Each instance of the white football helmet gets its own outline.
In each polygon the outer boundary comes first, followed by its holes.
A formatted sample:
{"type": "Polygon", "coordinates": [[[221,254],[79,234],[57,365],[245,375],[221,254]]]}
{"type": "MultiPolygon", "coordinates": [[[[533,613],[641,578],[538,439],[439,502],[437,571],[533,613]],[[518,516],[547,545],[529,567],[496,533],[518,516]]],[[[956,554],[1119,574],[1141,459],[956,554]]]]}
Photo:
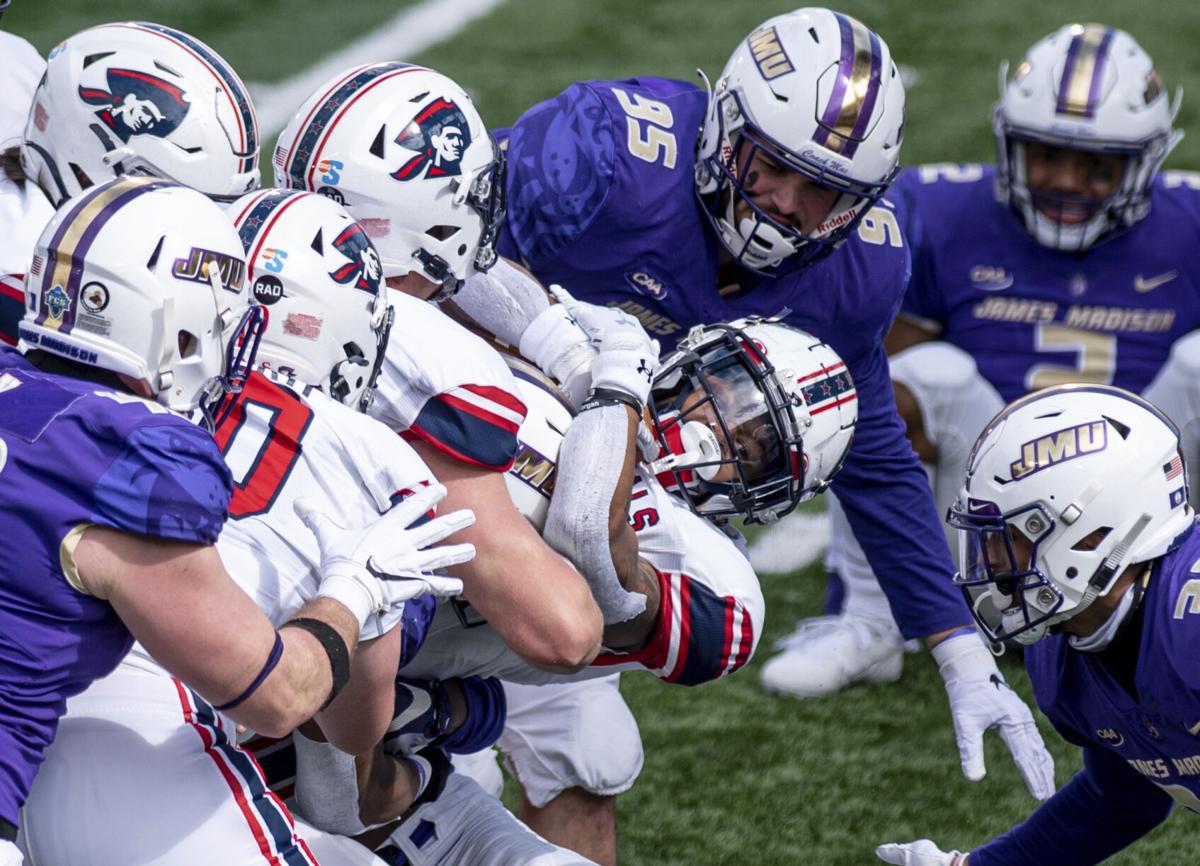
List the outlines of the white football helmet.
{"type": "Polygon", "coordinates": [[[1172,105],[1161,77],[1150,58],[1127,32],[1097,24],[1070,24],[1041,40],[1031,48],[1010,78],[1006,62],[1000,68],[1001,97],[994,109],[993,124],[997,149],[997,199],[1015,209],[1030,234],[1045,247],[1074,251],[1085,250],[1110,233],[1129,227],[1149,213],[1150,187],[1156,171],[1184,134],[1171,127],[1180,107],[1181,92],[1178,88],[1172,105]],[[1029,188],[1027,181],[1026,149],[1029,142],[1088,152],[1122,155],[1126,160],[1124,176],[1116,194],[1106,199],[1084,199],[1029,188]],[[1084,222],[1066,225],[1043,212],[1066,204],[1085,206],[1092,215],[1084,222]]]}
{"type": "Polygon", "coordinates": [[[886,43],[862,23],[846,15],[821,8],[804,8],[767,20],[738,45],[711,94],[697,153],[695,184],[704,209],[724,245],[741,265],[757,269],[772,267],[795,255],[794,263],[811,264],[839,246],[896,176],[905,110],[905,90],[886,43]],[[841,193],[823,222],[809,235],[780,222],[754,203],[745,188],[750,160],[758,150],[779,165],[803,175],[813,182],[841,193]],[[750,207],[750,216],[739,219],[734,209],[740,200],[750,207]]]}
{"type": "Polygon", "coordinates": [[[475,270],[486,271],[496,260],[495,240],[503,214],[503,157],[466,93],[448,77],[427,68],[395,62],[356,67],[326,82],[305,101],[279,138],[273,159],[277,186],[318,192],[342,204],[364,227],[380,252],[385,278],[416,272],[442,287],[432,300],[447,299],[475,270]]]}
{"type": "Polygon", "coordinates": [[[771,319],[749,318],[725,324],[696,326],[660,364],[648,405],[661,454],[648,466],[668,489],[683,496],[699,515],[718,520],[740,515],[750,522],[772,522],[827,488],[849,450],[857,417],[857,392],[845,364],[833,349],[814,336],[771,319]]]}
{"type": "Polygon", "coordinates": [[[35,94],[25,131],[22,159],[26,171],[56,204],[92,185],[122,174],[162,177],[190,186],[212,197],[229,200],[259,186],[259,133],[248,91],[231,67],[208,46],[185,33],[161,25],[143,22],[121,22],[91,27],[65,40],[50,52],[47,70],[35,94]]]}
{"type": "Polygon", "coordinates": [[[517,358],[505,356],[518,386],[518,396],[527,408],[526,416],[518,432],[519,450],[512,466],[505,475],[506,487],[516,507],[540,532],[544,525],[557,474],[557,460],[563,437],[575,414],[561,389],[537,368],[517,358]]]}
{"type": "Polygon", "coordinates": [[[157,402],[182,413],[198,407],[210,424],[227,394],[236,393],[250,370],[262,324],[261,308],[251,305],[244,281],[246,265],[239,237],[220,207],[198,192],[162,179],[118,177],[67,200],[43,231],[25,281],[26,310],[19,329],[22,350],[38,350],[147,383],[157,402]]]}
{"type": "Polygon", "coordinates": [[[962,571],[956,576],[977,621],[991,639],[1033,643],[1047,635],[1051,627],[1073,617],[1109,591],[1126,567],[1164,555],[1193,524],[1194,514],[1187,500],[1187,480],[1177,429],[1157,408],[1134,394],[1108,385],[1064,385],[1037,391],[1010,404],[995,417],[979,437],[969,458],[965,486],[946,519],[960,531],[962,571]],[[1033,547],[1027,563],[1013,545],[1018,535],[1033,547]]]}
{"type": "Polygon", "coordinates": [[[380,259],[362,227],[340,206],[325,197],[306,192],[270,189],[254,192],[233,203],[228,210],[244,246],[248,268],[247,281],[253,298],[267,309],[269,319],[258,354],[259,364],[291,373],[304,384],[317,386],[334,399],[359,411],[366,411],[373,399],[375,384],[381,368],[393,316],[381,284],[380,259]]]}

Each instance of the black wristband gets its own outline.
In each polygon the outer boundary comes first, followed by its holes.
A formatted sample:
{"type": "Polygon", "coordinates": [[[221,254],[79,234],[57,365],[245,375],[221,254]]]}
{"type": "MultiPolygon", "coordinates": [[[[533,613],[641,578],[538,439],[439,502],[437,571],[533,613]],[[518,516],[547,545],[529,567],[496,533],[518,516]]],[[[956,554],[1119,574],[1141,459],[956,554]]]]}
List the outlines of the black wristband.
{"type": "Polygon", "coordinates": [[[17,828],[15,825],[3,818],[0,818],[0,840],[8,841],[15,843],[17,835],[17,828]]]}
{"type": "Polygon", "coordinates": [[[631,407],[640,419],[643,409],[641,402],[634,396],[618,389],[602,388],[597,388],[592,390],[587,398],[580,407],[580,412],[599,407],[623,404],[631,407]]]}
{"type": "Polygon", "coordinates": [[[319,641],[329,660],[332,679],[332,686],[329,696],[320,709],[327,707],[348,682],[350,675],[350,655],[345,641],[335,628],[325,622],[314,618],[300,617],[285,622],[279,628],[294,627],[300,628],[310,633],[319,641]]]}

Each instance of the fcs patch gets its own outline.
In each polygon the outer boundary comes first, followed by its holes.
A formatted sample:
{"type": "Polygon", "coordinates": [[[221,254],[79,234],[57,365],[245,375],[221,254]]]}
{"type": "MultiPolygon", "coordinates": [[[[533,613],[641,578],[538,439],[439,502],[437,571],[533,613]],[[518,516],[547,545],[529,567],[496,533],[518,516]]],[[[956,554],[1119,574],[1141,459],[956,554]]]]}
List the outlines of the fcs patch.
{"type": "Polygon", "coordinates": [[[1022,444],[1020,459],[1010,464],[1012,479],[1017,480],[1042,470],[1086,455],[1103,451],[1107,445],[1107,424],[1102,420],[1081,424],[1045,435],[1022,444]]]}

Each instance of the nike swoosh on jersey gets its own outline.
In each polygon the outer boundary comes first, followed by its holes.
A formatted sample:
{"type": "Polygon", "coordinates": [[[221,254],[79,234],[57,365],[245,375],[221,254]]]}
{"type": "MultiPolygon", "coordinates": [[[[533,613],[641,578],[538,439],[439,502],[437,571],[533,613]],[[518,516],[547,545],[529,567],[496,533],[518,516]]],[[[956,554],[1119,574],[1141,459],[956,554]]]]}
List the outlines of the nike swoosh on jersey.
{"type": "Polygon", "coordinates": [[[1197,721],[1195,724],[1187,728],[1188,733],[1193,736],[1200,735],[1200,721],[1197,721]]]}
{"type": "Polygon", "coordinates": [[[1179,274],[1177,270],[1173,270],[1150,278],[1144,278],[1141,274],[1135,275],[1134,286],[1135,292],[1144,293],[1151,291],[1156,288],[1177,278],[1179,274]]]}

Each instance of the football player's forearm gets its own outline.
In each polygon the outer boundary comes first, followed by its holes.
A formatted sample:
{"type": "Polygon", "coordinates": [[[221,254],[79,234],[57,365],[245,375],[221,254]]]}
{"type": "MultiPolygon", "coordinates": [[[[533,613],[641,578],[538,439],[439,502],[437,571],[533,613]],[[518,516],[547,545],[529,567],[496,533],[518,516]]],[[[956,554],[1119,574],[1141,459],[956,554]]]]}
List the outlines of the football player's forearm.
{"type": "Polygon", "coordinates": [[[604,632],[604,646],[610,649],[621,652],[635,652],[645,647],[657,630],[659,620],[661,600],[661,588],[657,573],[647,561],[639,559],[632,579],[628,580],[622,579],[622,585],[629,591],[645,595],[647,600],[646,607],[642,613],[627,621],[606,626],[604,632]]]}
{"type": "MultiPolygon", "coordinates": [[[[316,636],[300,628],[281,627],[279,632],[283,645],[283,651],[278,664],[259,688],[242,703],[228,712],[237,721],[267,736],[282,737],[303,722],[309,719],[330,699],[334,681],[330,656],[316,636]]],[[[300,610],[293,619],[308,618],[320,621],[331,627],[345,643],[347,653],[352,657],[357,646],[358,624],[353,615],[338,603],[328,599],[316,599],[300,610]]]]}

